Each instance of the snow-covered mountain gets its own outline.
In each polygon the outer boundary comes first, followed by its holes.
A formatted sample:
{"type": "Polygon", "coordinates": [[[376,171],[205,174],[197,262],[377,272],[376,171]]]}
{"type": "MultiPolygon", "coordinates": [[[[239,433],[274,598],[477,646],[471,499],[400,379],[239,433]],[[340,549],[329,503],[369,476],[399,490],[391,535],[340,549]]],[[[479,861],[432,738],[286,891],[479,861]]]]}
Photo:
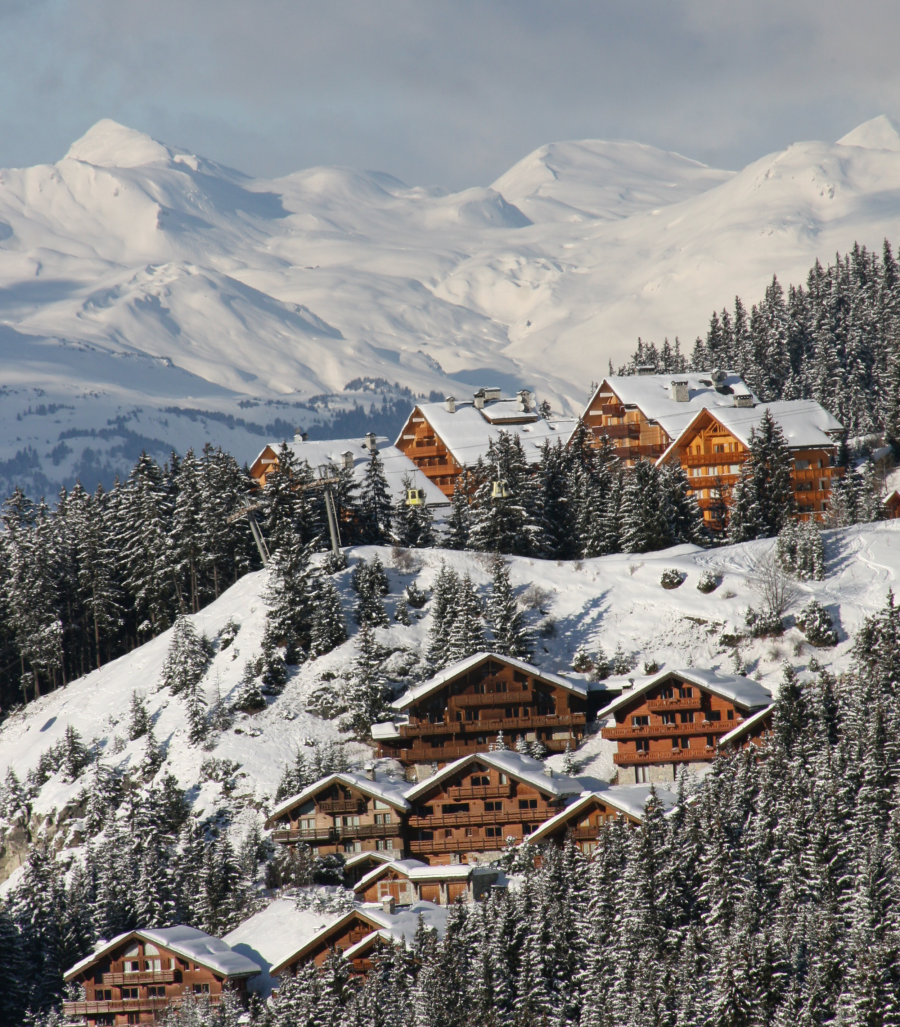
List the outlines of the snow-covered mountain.
{"type": "MultiPolygon", "coordinates": [[[[133,772],[143,757],[146,740],[128,741],[129,708],[134,690],[143,695],[166,759],[158,774],[173,773],[187,791],[194,813],[201,818],[222,815],[238,836],[265,818],[285,765],[314,743],[344,740],[348,759],[359,762],[371,754],[365,745],[339,733],[337,721],[322,718],[322,688],[340,693],[356,655],[356,638],[294,671],[283,693],[257,714],[239,714],[231,727],[214,733],[205,747],[189,744],[185,701],[161,686],[163,664],[171,639],[171,630],[117,660],[29,704],[0,725],[0,782],[11,768],[22,780],[73,726],[85,743],[94,743],[107,769],[133,772]]],[[[662,668],[699,667],[734,673],[734,635],[743,633],[746,606],[759,603],[750,586],[755,564],[776,543],[772,539],[709,550],[688,546],[642,555],[626,554],[568,563],[510,558],[510,578],[538,642],[535,662],[545,670],[571,675],[572,658],[579,646],[611,656],[619,646],[635,662],[630,677],[641,679],[644,661],[655,660],[662,668]],[[687,578],[677,590],[664,590],[659,579],[667,567],[683,571],[687,578]],[[721,585],[708,595],[696,588],[705,570],[721,576],[721,585]]],[[[900,522],[888,521],[825,533],[827,573],[823,581],[802,582],[782,639],[741,640],[738,651],[744,670],[776,692],[786,662],[802,670],[813,656],[836,671],[849,667],[852,638],[864,618],[883,608],[889,591],[900,574],[900,522]],[[810,597],[827,608],[841,636],[837,649],[814,650],[792,621],[810,597]]],[[[246,662],[259,657],[266,609],[263,597],[267,571],[249,574],[191,620],[218,646],[201,684],[209,708],[234,700],[246,662]]],[[[489,562],[481,554],[435,550],[411,551],[398,560],[389,550],[362,547],[349,551],[351,567],[335,576],[348,624],[353,627],[351,577],[356,560],[378,553],[387,567],[391,593],[384,602],[391,616],[402,591],[413,581],[429,592],[443,561],[470,577],[485,596],[492,576],[489,562]]],[[[90,774],[70,782],[59,772],[51,775],[33,801],[33,833],[45,833],[56,847],[82,843],[79,798],[90,774]]],[[[428,604],[420,621],[376,629],[377,640],[387,655],[383,672],[401,688],[421,675],[431,618],[428,604]]],[[[607,780],[613,775],[612,744],[593,734],[576,753],[580,772],[607,780]]],[[[28,847],[22,831],[0,821],[0,881],[14,873],[28,847]]],[[[559,769],[563,757],[556,755],[549,762],[559,769]]],[[[623,677],[608,682],[615,687],[626,683],[623,677]]]]}
{"type": "Polygon", "coordinates": [[[733,175],[636,142],[581,141],[542,146],[489,186],[455,193],[407,186],[387,174],[318,167],[271,181],[256,180],[107,120],[97,124],[54,165],[0,171],[0,486],[22,479],[38,492],[79,475],[86,481],[126,470],[139,451],[219,442],[241,459],[251,459],[271,434],[321,418],[321,397],[341,393],[355,380],[353,399],[367,405],[397,382],[419,394],[481,385],[530,386],[558,408],[578,409],[590,383],[633,348],[636,338],[693,337],[704,330],[712,307],[757,298],[773,272],[786,281],[801,281],[815,258],[827,259],[858,241],[874,248],[900,232],[900,135],[886,118],[877,118],[834,143],[798,143],[733,175]]]}

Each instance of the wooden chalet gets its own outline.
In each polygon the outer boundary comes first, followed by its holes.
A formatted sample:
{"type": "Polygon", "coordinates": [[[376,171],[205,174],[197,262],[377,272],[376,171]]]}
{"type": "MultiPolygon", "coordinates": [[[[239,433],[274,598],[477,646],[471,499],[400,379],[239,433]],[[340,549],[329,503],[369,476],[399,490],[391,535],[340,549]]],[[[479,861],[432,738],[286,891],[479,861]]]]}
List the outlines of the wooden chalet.
{"type": "Polygon", "coordinates": [[[234,950],[223,941],[191,927],[179,926],[169,928],[136,930],[123,933],[68,970],[64,976],[66,982],[84,988],[84,999],[64,1002],[64,1014],[91,1026],[154,1023],[163,1018],[167,1010],[182,1003],[187,995],[204,998],[214,1005],[220,1001],[223,991],[230,988],[246,999],[248,979],[260,974],[260,965],[234,950]]]}
{"type": "Polygon", "coordinates": [[[900,517],[900,490],[894,489],[887,496],[884,501],[884,505],[887,519],[895,519],[900,517]]]}
{"type": "Polygon", "coordinates": [[[274,830],[274,841],[290,845],[306,842],[317,856],[338,853],[349,855],[371,850],[384,852],[394,858],[401,857],[404,844],[404,817],[411,807],[402,793],[407,784],[377,775],[371,767],[363,773],[338,773],[329,775],[278,805],[266,822],[266,827],[274,830]]]}
{"type": "Polygon", "coordinates": [[[725,527],[731,491],[739,479],[742,465],[748,457],[752,430],[757,429],[767,409],[782,429],[793,460],[792,479],[797,515],[804,519],[823,519],[834,479],[843,474],[843,468],[835,466],[841,424],[814,400],[780,402],[748,407],[705,409],[698,412],[661,457],[659,464],[678,460],[686,472],[691,492],[697,500],[708,526],[717,530],[725,527]]]}
{"type": "Polygon", "coordinates": [[[417,901],[425,901],[444,906],[457,902],[472,904],[488,895],[502,877],[500,871],[493,868],[463,864],[430,866],[415,858],[386,864],[376,868],[358,883],[354,889],[360,901],[368,903],[382,903],[386,900],[392,900],[398,906],[410,905],[417,901]]]}
{"type": "Polygon", "coordinates": [[[665,782],[676,779],[680,764],[709,762],[717,756],[720,739],[752,715],[772,704],[772,694],[760,684],[745,677],[692,669],[661,672],[627,691],[598,713],[598,719],[608,721],[601,733],[603,738],[618,741],[618,750],[612,758],[618,769],[617,783],[665,782]]]}
{"type": "Polygon", "coordinates": [[[522,389],[514,400],[501,398],[501,389],[485,388],[477,391],[471,401],[459,401],[450,396],[442,403],[422,403],[415,407],[397,438],[396,446],[447,497],[452,496],[456,480],[464,469],[474,467],[480,457],[486,457],[490,440],[497,441],[501,431],[518,434],[530,463],[539,463],[541,448],[545,441],[567,443],[575,427],[573,419],[545,419],[534,409],[530,393],[522,389]]]}
{"type": "Polygon", "coordinates": [[[406,796],[412,808],[407,820],[407,851],[432,866],[466,861],[475,862],[475,854],[498,853],[505,848],[507,838],[520,840],[559,811],[568,797],[579,794],[583,787],[578,780],[552,771],[540,761],[510,750],[502,750],[463,757],[407,791],[406,796]]]}
{"type": "Polygon", "coordinates": [[[745,719],[732,730],[721,737],[718,743],[720,750],[725,751],[732,749],[745,749],[751,746],[763,746],[771,735],[774,707],[770,706],[759,710],[745,719]]]}
{"type": "Polygon", "coordinates": [[[381,942],[411,945],[421,921],[427,929],[435,930],[441,938],[445,930],[447,910],[427,902],[417,902],[400,911],[396,911],[391,900],[386,900],[381,908],[356,906],[334,919],[292,953],[270,968],[272,978],[293,972],[311,963],[321,968],[332,952],[343,954],[350,962],[355,973],[365,974],[371,967],[370,957],[373,947],[381,942]],[[362,948],[357,949],[361,942],[368,942],[362,948]]]}
{"type": "Polygon", "coordinates": [[[346,886],[352,888],[364,877],[378,867],[393,862],[397,855],[389,850],[368,850],[346,856],[344,866],[344,880],[346,886]]]}
{"type": "MultiPolygon", "coordinates": [[[[587,792],[573,799],[555,816],[538,827],[524,840],[523,844],[539,845],[552,843],[560,846],[571,840],[587,855],[597,847],[599,833],[602,828],[623,818],[630,825],[637,826],[642,822],[644,809],[650,794],[649,787],[638,785],[616,786],[600,791],[587,792]]],[[[672,808],[676,800],[675,795],[664,788],[655,788],[657,797],[666,810],[672,808]]]]}
{"type": "Polygon", "coordinates": [[[605,435],[611,440],[617,456],[629,467],[639,458],[657,460],[679,436],[694,415],[703,409],[755,402],[755,398],[740,376],[731,371],[711,371],[707,373],[687,373],[655,374],[653,368],[639,368],[637,375],[605,377],[582,412],[582,419],[598,442],[605,435]]]}
{"type": "Polygon", "coordinates": [[[568,744],[573,750],[584,736],[586,722],[607,692],[590,693],[584,684],[542,671],[528,663],[512,658],[483,652],[459,662],[408,691],[391,705],[405,719],[373,725],[372,737],[378,744],[378,756],[394,758],[405,764],[443,764],[477,752],[487,752],[501,731],[508,745],[513,745],[518,737],[542,743],[550,752],[563,752],[568,744]]]}

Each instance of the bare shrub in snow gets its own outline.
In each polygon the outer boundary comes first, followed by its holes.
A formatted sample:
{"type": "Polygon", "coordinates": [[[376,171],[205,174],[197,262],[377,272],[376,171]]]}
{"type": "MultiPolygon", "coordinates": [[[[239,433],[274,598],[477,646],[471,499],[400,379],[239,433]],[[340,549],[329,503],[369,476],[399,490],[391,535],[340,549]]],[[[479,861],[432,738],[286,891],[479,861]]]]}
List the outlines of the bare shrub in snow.
{"type": "Polygon", "coordinates": [[[519,598],[519,601],[524,608],[533,610],[540,609],[542,610],[549,602],[552,597],[552,593],[538,585],[532,584],[525,590],[519,598]]]}
{"type": "Polygon", "coordinates": [[[766,554],[758,559],[754,564],[748,579],[750,590],[758,597],[764,608],[764,612],[774,618],[781,618],[797,599],[800,593],[795,582],[784,568],[773,550],[769,550],[766,554]]]}

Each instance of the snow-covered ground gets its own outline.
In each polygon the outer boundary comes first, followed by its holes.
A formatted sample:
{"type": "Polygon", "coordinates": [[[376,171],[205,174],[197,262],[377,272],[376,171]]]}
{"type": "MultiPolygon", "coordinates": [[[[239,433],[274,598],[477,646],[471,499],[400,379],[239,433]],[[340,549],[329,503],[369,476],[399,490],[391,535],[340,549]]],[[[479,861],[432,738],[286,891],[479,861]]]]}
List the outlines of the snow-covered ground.
{"type": "MultiPolygon", "coordinates": [[[[154,734],[166,751],[162,773],[172,772],[188,791],[195,812],[209,816],[226,809],[241,832],[270,808],[284,765],[315,742],[343,740],[350,761],[361,761],[371,754],[365,745],[340,734],[336,722],[313,715],[306,707],[319,688],[337,687],[355,657],[354,640],[297,670],[280,696],[255,715],[239,715],[232,727],[214,736],[208,749],[189,745],[184,702],[160,687],[162,667],[171,636],[168,632],[106,666],[29,705],[0,726],[0,781],[11,767],[21,779],[72,725],[85,741],[97,744],[108,767],[128,766],[140,761],[145,742],[127,740],[128,710],[134,690],[144,695],[154,721],[154,734]],[[237,786],[228,793],[203,764],[211,759],[232,761],[237,786]]],[[[702,667],[734,671],[733,644],[721,636],[742,632],[743,611],[756,600],[750,588],[754,564],[774,543],[768,540],[712,550],[686,546],[648,555],[621,555],[569,563],[511,558],[511,579],[537,637],[535,662],[545,670],[571,674],[572,656],[581,644],[593,652],[599,644],[610,657],[619,646],[637,662],[631,677],[640,678],[645,661],[655,660],[661,667],[702,667]],[[678,590],[663,590],[659,578],[665,568],[680,568],[688,577],[678,590]],[[722,575],[720,587],[706,596],[695,587],[707,569],[722,575]]],[[[848,667],[850,642],[862,619],[881,608],[900,571],[900,521],[826,532],[827,578],[802,584],[793,614],[813,595],[827,608],[839,627],[841,642],[835,650],[812,650],[792,626],[781,639],[741,642],[740,658],[747,672],[775,691],[785,663],[804,667],[812,656],[836,669],[848,667]]],[[[218,651],[203,681],[209,705],[234,695],[247,660],[259,655],[265,612],[265,571],[246,576],[192,620],[212,640],[222,635],[229,623],[240,626],[232,643],[218,651]]],[[[480,555],[437,550],[413,551],[395,561],[389,548],[361,547],[350,551],[350,568],[336,576],[349,626],[353,629],[350,577],[355,560],[378,553],[387,567],[392,591],[385,604],[392,615],[399,594],[411,581],[428,590],[443,561],[471,577],[485,595],[490,583],[489,559],[480,555]]],[[[410,680],[422,664],[430,620],[428,604],[409,628],[394,623],[376,631],[380,643],[394,652],[385,665],[397,681],[410,680]]],[[[68,784],[55,774],[42,789],[34,805],[35,813],[51,822],[84,787],[87,778],[68,784]]],[[[611,744],[591,736],[577,753],[580,772],[608,780],[612,774],[611,744]]]]}
{"type": "Polygon", "coordinates": [[[307,427],[313,416],[300,405],[314,395],[341,393],[353,379],[380,378],[424,393],[491,385],[534,388],[560,412],[580,410],[590,384],[633,349],[636,339],[679,335],[688,348],[715,307],[757,299],[774,272],[784,281],[802,282],[815,257],[827,261],[857,241],[876,248],[900,232],[900,136],[883,117],[860,127],[838,143],[798,143],[734,174],[638,143],[591,141],[557,143],[539,148],[489,186],[456,192],[407,186],[386,173],[319,167],[270,181],[256,180],[108,121],[99,122],[55,164],[0,172],[0,485],[23,481],[39,492],[79,474],[87,487],[128,469],[142,447],[159,456],[210,440],[248,461],[261,449],[260,429],[279,421],[307,427]]]}

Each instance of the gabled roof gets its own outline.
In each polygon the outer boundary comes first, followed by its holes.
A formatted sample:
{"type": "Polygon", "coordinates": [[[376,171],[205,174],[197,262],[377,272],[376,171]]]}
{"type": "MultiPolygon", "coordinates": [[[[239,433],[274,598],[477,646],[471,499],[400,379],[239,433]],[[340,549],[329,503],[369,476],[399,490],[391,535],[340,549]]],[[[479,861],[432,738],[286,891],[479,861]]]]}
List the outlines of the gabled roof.
{"type": "Polygon", "coordinates": [[[509,750],[481,753],[473,753],[449,764],[427,779],[411,788],[405,794],[411,804],[435,786],[474,762],[483,763],[522,782],[530,785],[543,793],[556,797],[579,794],[582,790],[581,782],[564,774],[545,775],[545,764],[531,757],[509,750]]]}
{"type": "Polygon", "coordinates": [[[540,458],[540,451],[545,441],[567,444],[576,426],[575,419],[556,419],[546,420],[536,414],[518,411],[516,400],[502,400],[486,401],[484,410],[478,410],[472,402],[458,402],[454,413],[449,412],[444,403],[419,403],[415,409],[423,416],[457,462],[464,467],[474,466],[480,457],[486,458],[490,441],[498,442],[501,430],[519,436],[529,463],[537,463],[540,458]],[[509,423],[523,419],[528,419],[528,423],[509,423]]]}
{"type": "Polygon", "coordinates": [[[648,420],[657,422],[671,438],[676,438],[700,409],[709,408],[733,407],[735,395],[750,396],[754,395],[736,372],[725,372],[725,378],[718,389],[709,373],[673,373],[659,375],[606,376],[592,397],[582,416],[587,416],[596,403],[598,394],[608,385],[625,406],[638,408],[648,420]],[[688,383],[689,399],[682,403],[671,398],[671,386],[673,381],[688,383]]]}
{"type": "Polygon", "coordinates": [[[656,463],[662,463],[676,450],[686,436],[706,417],[714,418],[745,446],[749,446],[751,431],[758,428],[767,410],[782,429],[788,447],[794,449],[814,449],[831,448],[836,445],[833,435],[842,431],[842,424],[814,400],[797,400],[759,404],[751,408],[722,407],[711,410],[700,410],[687,422],[656,463]]]}
{"type": "Polygon", "coordinates": [[[585,698],[588,694],[585,685],[541,670],[535,666],[512,657],[486,652],[479,652],[442,670],[431,678],[409,689],[390,705],[400,712],[459,676],[473,669],[488,660],[492,659],[585,698]]]}
{"type": "MultiPolygon", "coordinates": [[[[645,805],[651,794],[651,785],[635,785],[633,786],[613,786],[609,788],[585,793],[569,801],[562,811],[542,824],[523,840],[523,844],[543,841],[570,820],[579,816],[596,801],[612,807],[620,812],[642,822],[645,805]]],[[[665,788],[655,787],[656,794],[666,811],[674,807],[677,800],[676,796],[665,788]]]]}
{"type": "MultiPolygon", "coordinates": [[[[343,455],[348,452],[352,454],[354,478],[361,484],[372,455],[365,445],[365,439],[331,439],[287,442],[288,447],[299,461],[308,463],[315,475],[321,465],[333,465],[338,469],[342,468],[343,455]]],[[[411,487],[424,490],[427,503],[432,506],[447,506],[450,502],[440,489],[402,452],[385,437],[376,438],[377,449],[392,498],[405,498],[403,479],[408,475],[412,480],[411,487]]],[[[253,463],[251,467],[270,449],[277,455],[281,444],[271,444],[262,451],[253,463]]]]}
{"type": "Polygon", "coordinates": [[[411,879],[411,874],[414,869],[427,866],[423,862],[415,859],[407,860],[392,860],[376,867],[367,874],[355,885],[353,890],[358,893],[364,891],[372,884],[376,882],[387,873],[393,870],[406,877],[411,879]]]}
{"type": "Polygon", "coordinates": [[[328,775],[312,784],[299,793],[284,800],[275,808],[266,820],[266,826],[270,828],[276,819],[296,806],[302,803],[333,783],[339,783],[356,789],[370,797],[384,802],[399,810],[409,810],[409,804],[404,797],[405,783],[399,783],[391,779],[371,780],[364,775],[348,772],[342,772],[328,775]]]}
{"type": "Polygon", "coordinates": [[[430,866],[416,859],[392,861],[376,868],[360,880],[353,890],[358,893],[365,891],[370,885],[376,882],[387,872],[393,869],[413,882],[455,880],[466,880],[474,876],[499,876],[500,871],[494,868],[477,866],[465,863],[430,866]]]}
{"type": "Polygon", "coordinates": [[[426,929],[436,932],[439,939],[444,937],[448,912],[447,908],[430,902],[420,901],[393,914],[380,914],[389,922],[383,927],[374,931],[343,952],[345,959],[352,960],[364,954],[377,939],[390,943],[401,944],[408,948],[413,945],[420,921],[426,929]]]}
{"type": "Polygon", "coordinates": [[[165,948],[218,974],[228,977],[249,977],[260,973],[261,967],[246,956],[232,950],[227,943],[195,928],[184,926],[177,926],[169,928],[138,929],[122,933],[70,968],[63,977],[67,982],[89,966],[99,961],[124,942],[133,938],[165,948]]]}
{"type": "Polygon", "coordinates": [[[353,854],[348,856],[345,861],[345,869],[349,869],[362,862],[370,860],[380,863],[388,863],[393,862],[394,857],[386,852],[379,850],[372,850],[353,854]]]}
{"type": "Polygon", "coordinates": [[[768,717],[772,715],[774,708],[774,704],[759,710],[755,713],[743,720],[743,722],[720,738],[718,743],[720,748],[724,748],[738,740],[758,726],[768,717]]]}
{"type": "Polygon", "coordinates": [[[714,670],[682,669],[665,670],[637,684],[598,712],[597,717],[601,719],[632,703],[634,699],[655,686],[676,677],[686,682],[708,690],[721,697],[751,710],[770,705],[772,701],[772,696],[768,689],[751,679],[742,676],[720,674],[714,670]]]}

